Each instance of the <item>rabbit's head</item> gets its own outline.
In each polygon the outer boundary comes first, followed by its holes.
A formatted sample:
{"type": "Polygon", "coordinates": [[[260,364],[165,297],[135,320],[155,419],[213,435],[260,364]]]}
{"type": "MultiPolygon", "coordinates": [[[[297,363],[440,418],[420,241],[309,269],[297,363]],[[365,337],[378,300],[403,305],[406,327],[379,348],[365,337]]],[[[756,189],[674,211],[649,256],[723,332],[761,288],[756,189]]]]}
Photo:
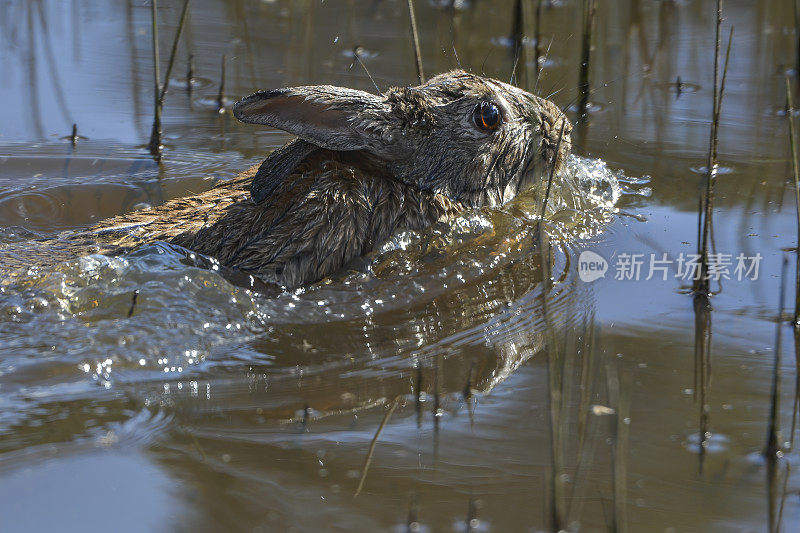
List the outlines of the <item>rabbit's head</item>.
{"type": "Polygon", "coordinates": [[[498,205],[514,197],[521,189],[548,177],[553,167],[558,171],[570,149],[571,125],[555,104],[502,82],[457,70],[439,75],[417,87],[392,88],[380,95],[331,86],[311,86],[262,91],[243,99],[234,106],[234,114],[240,121],[269,125],[297,135],[305,144],[338,151],[363,151],[370,154],[398,180],[422,189],[439,193],[470,206],[498,205]]]}

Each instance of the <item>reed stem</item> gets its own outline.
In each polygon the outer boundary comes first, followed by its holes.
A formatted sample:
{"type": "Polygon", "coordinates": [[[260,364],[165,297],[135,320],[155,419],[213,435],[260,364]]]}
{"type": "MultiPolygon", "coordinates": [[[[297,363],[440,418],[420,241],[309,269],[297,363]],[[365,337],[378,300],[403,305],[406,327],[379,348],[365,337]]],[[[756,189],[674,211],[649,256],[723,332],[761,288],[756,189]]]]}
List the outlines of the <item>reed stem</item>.
{"type": "Polygon", "coordinates": [[[587,113],[589,103],[590,85],[589,77],[590,73],[591,50],[592,36],[594,26],[595,12],[595,0],[584,0],[583,26],[582,41],[582,51],[580,68],[579,73],[579,82],[580,98],[578,110],[578,116],[581,117],[587,113]]]}
{"type": "Polygon", "coordinates": [[[541,228],[545,216],[550,193],[557,163],[560,151],[560,147],[562,142],[566,125],[566,119],[562,119],[559,137],[556,146],[555,154],[553,160],[550,170],[541,213],[540,226],[541,228]]]}
{"type": "Polygon", "coordinates": [[[793,332],[795,363],[795,386],[792,411],[792,418],[789,443],[789,451],[794,449],[796,430],[797,426],[798,410],[800,407],[800,328],[795,327],[793,332]]]}
{"type": "Polygon", "coordinates": [[[549,520],[552,530],[557,531],[561,529],[564,517],[562,506],[564,490],[564,484],[562,480],[563,457],[562,436],[562,400],[563,368],[559,360],[560,355],[555,336],[549,323],[548,304],[548,295],[551,288],[551,274],[550,255],[544,229],[544,223],[550,192],[567,120],[563,119],[550,171],[539,222],[539,240],[542,274],[542,314],[545,324],[545,344],[544,348],[547,358],[547,391],[549,404],[550,444],[552,475],[549,480],[550,496],[549,520]]]}
{"type": "Polygon", "coordinates": [[[773,377],[770,406],[769,425],[767,439],[767,443],[764,451],[764,455],[769,458],[775,458],[780,450],[779,423],[780,395],[781,367],[782,334],[783,324],[783,315],[785,292],[786,273],[788,265],[788,258],[784,256],[782,264],[779,303],[773,366],[773,377]]]}
{"type": "Polygon", "coordinates": [[[407,0],[410,19],[410,28],[412,36],[413,51],[415,56],[416,66],[419,84],[425,83],[425,78],[420,50],[418,33],[413,0],[407,0]]]}
{"type": "Polygon", "coordinates": [[[413,494],[411,501],[409,505],[409,510],[407,520],[407,526],[406,533],[414,533],[419,531],[419,525],[418,521],[419,507],[416,494],[413,494]]]}
{"type": "Polygon", "coordinates": [[[363,468],[362,467],[362,472],[356,492],[354,493],[354,497],[358,497],[363,488],[372,460],[374,451],[379,437],[382,431],[395,410],[400,400],[400,396],[395,398],[390,407],[385,414],[370,444],[363,468]]]}
{"type": "Polygon", "coordinates": [[[721,41],[722,7],[722,0],[717,0],[716,36],[715,45],[713,96],[712,116],[706,174],[705,186],[705,197],[703,202],[702,231],[702,236],[699,244],[700,268],[699,276],[694,280],[693,292],[709,295],[710,291],[708,275],[709,261],[708,254],[714,202],[714,189],[717,172],[718,144],[719,121],[732,44],[733,32],[733,26],[730,31],[722,79],[720,84],[719,68],[721,41]]]}
{"type": "Polygon", "coordinates": [[[160,78],[159,55],[158,32],[157,7],[157,0],[151,0],[151,22],[152,26],[151,30],[154,71],[154,121],[152,127],[150,139],[148,146],[150,153],[155,157],[157,161],[160,161],[162,148],[161,140],[162,134],[161,120],[160,91],[161,87],[160,78]]]}
{"type": "Polygon", "coordinates": [[[527,84],[524,75],[525,70],[524,47],[524,13],[522,0],[515,0],[511,39],[513,44],[512,51],[512,60],[513,64],[512,69],[511,84],[523,87],[527,84]]]}
{"type": "Polygon", "coordinates": [[[139,293],[139,289],[137,289],[133,291],[132,295],[131,304],[128,311],[127,316],[127,318],[131,318],[134,314],[138,299],[139,293]]]}
{"type": "Polygon", "coordinates": [[[608,393],[609,397],[609,405],[613,406],[614,412],[611,418],[613,425],[611,429],[613,434],[611,455],[612,469],[612,498],[613,506],[612,513],[611,530],[616,533],[623,533],[626,529],[626,515],[625,511],[627,499],[626,482],[627,475],[626,462],[628,454],[629,422],[628,416],[630,403],[630,398],[622,395],[622,378],[620,366],[609,362],[606,367],[608,393]]]}
{"type": "Polygon", "coordinates": [[[716,176],[718,129],[717,110],[718,106],[719,68],[721,36],[720,38],[722,19],[722,0],[716,0],[716,30],[714,64],[713,81],[713,97],[712,116],[706,174],[706,187],[703,210],[702,236],[699,253],[701,257],[701,265],[699,279],[695,281],[695,292],[700,292],[707,295],[709,291],[709,284],[707,279],[708,265],[709,218],[712,216],[713,206],[714,181],[716,176]]]}
{"type": "Polygon", "coordinates": [[[423,412],[422,409],[422,392],[423,380],[422,365],[421,360],[417,362],[416,369],[416,375],[414,391],[415,399],[415,406],[417,422],[417,427],[421,429],[423,412]]]}
{"type": "Polygon", "coordinates": [[[221,77],[217,100],[218,107],[218,111],[220,114],[224,112],[225,106],[224,102],[225,96],[225,88],[226,68],[227,56],[223,54],[221,65],[221,77]]]}
{"type": "Polygon", "coordinates": [[[163,88],[162,86],[159,100],[159,104],[162,108],[168,88],[180,37],[182,33],[187,16],[190,0],[185,0],[182,9],[177,30],[173,41],[167,68],[165,75],[163,88]]]}
{"type": "Polygon", "coordinates": [[[712,366],[711,362],[712,348],[712,309],[709,296],[703,293],[699,293],[694,296],[693,305],[695,322],[694,341],[694,400],[699,407],[698,430],[698,473],[702,476],[704,468],[708,436],[708,428],[710,421],[710,409],[708,400],[711,381],[712,366]]]}
{"type": "Polygon", "coordinates": [[[194,61],[193,54],[189,54],[187,64],[187,86],[186,88],[189,93],[191,93],[193,89],[194,73],[194,61]]]}
{"type": "Polygon", "coordinates": [[[541,26],[542,6],[543,0],[537,0],[536,11],[535,10],[536,16],[534,34],[534,79],[538,82],[541,67],[540,63],[541,53],[540,45],[541,41],[541,26]]]}
{"type": "Polygon", "coordinates": [[[478,506],[478,502],[474,498],[470,498],[468,505],[468,512],[466,521],[465,525],[465,529],[467,533],[473,533],[478,531],[478,524],[479,524],[477,516],[478,506]]]}
{"type": "Polygon", "coordinates": [[[160,81],[157,10],[157,0],[152,0],[151,8],[153,48],[155,93],[154,112],[154,121],[148,146],[151,154],[160,161],[163,148],[161,143],[162,133],[161,121],[164,102],[168,88],[179,41],[186,21],[190,0],[185,0],[183,5],[177,30],[173,41],[163,86],[160,81]]]}
{"type": "Polygon", "coordinates": [[[795,188],[795,194],[797,217],[797,236],[796,261],[795,284],[795,309],[793,317],[793,322],[795,326],[800,325],[800,166],[798,162],[797,140],[793,115],[794,111],[793,99],[790,80],[788,75],[785,76],[785,84],[787,99],[787,116],[789,124],[789,139],[792,158],[792,165],[795,188]]]}
{"type": "Polygon", "coordinates": [[[800,0],[795,0],[794,3],[795,27],[796,45],[796,53],[795,72],[798,77],[800,77],[800,0]]]}

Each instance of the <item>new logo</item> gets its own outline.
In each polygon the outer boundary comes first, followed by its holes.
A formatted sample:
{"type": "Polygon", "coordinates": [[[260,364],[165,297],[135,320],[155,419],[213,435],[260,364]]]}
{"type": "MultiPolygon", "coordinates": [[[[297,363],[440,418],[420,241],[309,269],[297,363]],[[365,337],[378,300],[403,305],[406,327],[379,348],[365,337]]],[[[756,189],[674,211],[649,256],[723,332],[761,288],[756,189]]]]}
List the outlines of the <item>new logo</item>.
{"type": "Polygon", "coordinates": [[[602,256],[592,251],[582,251],[579,257],[578,264],[578,270],[579,278],[584,282],[592,282],[600,278],[604,277],[608,269],[608,263],[602,256]]]}

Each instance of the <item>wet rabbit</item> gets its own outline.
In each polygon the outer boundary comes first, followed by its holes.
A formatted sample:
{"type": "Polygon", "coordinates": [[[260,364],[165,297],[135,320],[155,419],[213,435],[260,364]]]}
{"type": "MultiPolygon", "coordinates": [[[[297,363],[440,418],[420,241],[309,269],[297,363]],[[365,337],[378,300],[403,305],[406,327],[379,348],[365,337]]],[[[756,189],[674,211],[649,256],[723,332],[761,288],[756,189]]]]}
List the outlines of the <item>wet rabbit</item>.
{"type": "Polygon", "coordinates": [[[504,83],[458,70],[439,75],[419,87],[392,88],[380,95],[334,86],[310,86],[261,91],[239,101],[232,110],[240,121],[279,128],[299,137],[268,157],[257,170],[253,169],[202,194],[168,201],[162,206],[115,217],[58,244],[65,253],[78,244],[94,244],[100,252],[115,253],[158,239],[214,257],[223,265],[249,273],[264,282],[290,287],[314,282],[344,267],[347,263],[377,247],[399,229],[420,230],[471,207],[503,204],[523,189],[547,177],[554,165],[558,171],[570,149],[570,124],[555,104],[504,83]]]}

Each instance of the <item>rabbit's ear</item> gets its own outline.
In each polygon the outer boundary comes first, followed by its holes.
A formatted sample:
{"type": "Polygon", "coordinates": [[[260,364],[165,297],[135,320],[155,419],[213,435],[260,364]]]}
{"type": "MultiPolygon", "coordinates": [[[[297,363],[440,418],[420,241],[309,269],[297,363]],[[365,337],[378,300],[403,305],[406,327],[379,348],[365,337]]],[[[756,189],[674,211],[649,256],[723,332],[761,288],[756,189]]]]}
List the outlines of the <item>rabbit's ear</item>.
{"type": "Polygon", "coordinates": [[[263,161],[254,177],[250,188],[251,196],[254,202],[261,203],[270,197],[271,195],[297,167],[301,163],[311,154],[320,148],[301,139],[295,139],[283,147],[274,151],[263,161]]]}
{"type": "Polygon", "coordinates": [[[242,122],[268,125],[289,132],[315,145],[336,151],[360,150],[374,147],[380,142],[374,125],[388,114],[389,107],[381,97],[361,91],[331,86],[309,86],[262,91],[240,100],[233,108],[234,115],[242,122]]]}

